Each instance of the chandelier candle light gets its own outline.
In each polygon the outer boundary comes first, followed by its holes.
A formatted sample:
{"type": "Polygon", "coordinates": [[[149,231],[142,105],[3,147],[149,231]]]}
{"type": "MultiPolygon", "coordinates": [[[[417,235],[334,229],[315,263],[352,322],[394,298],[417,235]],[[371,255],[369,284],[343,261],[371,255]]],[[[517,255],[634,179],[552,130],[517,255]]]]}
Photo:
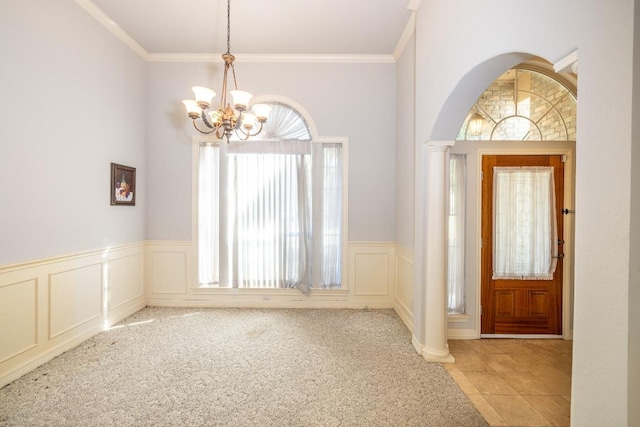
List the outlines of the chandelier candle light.
{"type": "Polygon", "coordinates": [[[214,132],[218,139],[225,137],[228,143],[233,130],[240,139],[245,140],[260,133],[271,109],[268,104],[257,104],[252,106],[252,112],[246,112],[253,94],[244,91],[238,90],[234,65],[235,56],[230,53],[230,0],[227,0],[228,4],[227,11],[227,51],[222,56],[224,63],[224,70],[221,99],[217,110],[210,109],[212,99],[216,96],[215,92],[207,87],[199,86],[192,87],[196,99],[183,100],[188,116],[192,119],[195,130],[203,134],[210,134],[214,132]],[[234,107],[238,112],[237,117],[227,100],[227,81],[229,68],[231,69],[235,90],[230,91],[233,101],[234,107]],[[206,127],[204,130],[198,127],[197,121],[199,118],[206,127]],[[257,131],[252,132],[257,126],[257,131]]]}

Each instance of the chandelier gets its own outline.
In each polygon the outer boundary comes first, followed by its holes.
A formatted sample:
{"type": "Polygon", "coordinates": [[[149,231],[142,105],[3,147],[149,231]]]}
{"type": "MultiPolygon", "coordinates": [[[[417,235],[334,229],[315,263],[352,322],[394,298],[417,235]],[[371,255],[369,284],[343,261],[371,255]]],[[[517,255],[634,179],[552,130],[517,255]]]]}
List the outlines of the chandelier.
{"type": "Polygon", "coordinates": [[[251,107],[251,111],[247,111],[253,94],[244,91],[238,90],[234,65],[235,56],[230,53],[230,0],[227,0],[227,51],[222,56],[224,63],[224,70],[222,92],[217,110],[211,109],[211,101],[217,94],[207,87],[199,86],[192,87],[196,99],[183,100],[189,118],[191,118],[195,129],[202,134],[209,134],[214,133],[218,139],[226,138],[227,144],[234,130],[239,139],[245,140],[260,133],[271,109],[268,104],[256,104],[251,107]],[[227,99],[228,84],[227,82],[229,69],[231,69],[233,80],[234,90],[229,91],[232,97],[236,114],[227,99]],[[203,128],[198,125],[199,121],[207,128],[203,128]]]}

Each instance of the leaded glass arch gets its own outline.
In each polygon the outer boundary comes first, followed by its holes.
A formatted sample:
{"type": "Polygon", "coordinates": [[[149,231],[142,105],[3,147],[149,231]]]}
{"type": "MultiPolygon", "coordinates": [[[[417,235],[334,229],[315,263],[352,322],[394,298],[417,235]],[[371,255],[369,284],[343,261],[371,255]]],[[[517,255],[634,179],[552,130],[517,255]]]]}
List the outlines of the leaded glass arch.
{"type": "Polygon", "coordinates": [[[498,140],[521,141],[576,141],[576,120],[577,100],[575,95],[565,86],[553,78],[540,72],[527,69],[514,68],[507,71],[492,83],[488,87],[476,102],[467,116],[456,140],[498,140]],[[482,125],[475,132],[470,124],[477,115],[482,116],[482,125]]]}
{"type": "MultiPolygon", "coordinates": [[[[270,105],[272,108],[267,121],[264,125],[262,132],[255,136],[249,138],[249,140],[262,141],[290,141],[301,140],[308,141],[312,139],[310,130],[303,116],[297,110],[286,104],[274,101],[261,102],[270,105]]],[[[240,140],[235,133],[231,139],[236,141],[240,140]]]]}

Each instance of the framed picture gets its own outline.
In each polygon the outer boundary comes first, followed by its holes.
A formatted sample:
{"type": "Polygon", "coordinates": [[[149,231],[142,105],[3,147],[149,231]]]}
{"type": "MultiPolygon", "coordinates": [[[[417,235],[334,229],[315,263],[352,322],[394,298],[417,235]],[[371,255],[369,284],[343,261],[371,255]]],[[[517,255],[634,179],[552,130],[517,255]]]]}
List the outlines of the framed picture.
{"type": "Polygon", "coordinates": [[[110,195],[111,205],[126,205],[135,206],[136,180],[136,168],[111,163],[111,180],[110,195]]]}

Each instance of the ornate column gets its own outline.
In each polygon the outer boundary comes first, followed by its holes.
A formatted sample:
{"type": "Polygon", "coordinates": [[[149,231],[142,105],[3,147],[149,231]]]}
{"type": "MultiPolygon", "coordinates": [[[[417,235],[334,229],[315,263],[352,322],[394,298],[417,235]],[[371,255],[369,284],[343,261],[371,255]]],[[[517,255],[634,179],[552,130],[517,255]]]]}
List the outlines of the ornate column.
{"type": "Polygon", "coordinates": [[[424,302],[424,326],[425,342],[422,349],[422,355],[429,362],[454,362],[455,360],[449,352],[447,340],[447,239],[448,217],[447,213],[448,199],[448,151],[455,142],[428,141],[425,145],[425,153],[424,176],[427,182],[424,200],[425,234],[425,246],[423,262],[424,269],[423,276],[424,302]]]}

